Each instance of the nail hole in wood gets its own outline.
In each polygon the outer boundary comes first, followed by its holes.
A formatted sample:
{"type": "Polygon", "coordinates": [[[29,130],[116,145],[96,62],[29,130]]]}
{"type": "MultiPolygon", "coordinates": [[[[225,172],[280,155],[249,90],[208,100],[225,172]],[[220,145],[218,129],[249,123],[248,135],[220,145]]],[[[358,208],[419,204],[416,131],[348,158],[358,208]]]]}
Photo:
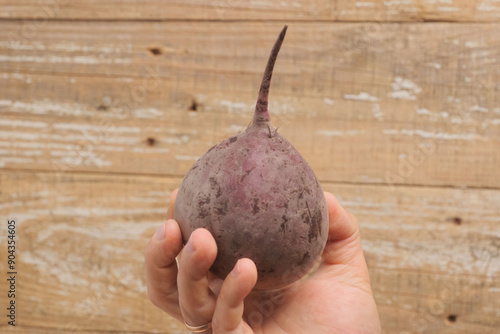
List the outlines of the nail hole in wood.
{"type": "Polygon", "coordinates": [[[449,316],[448,314],[447,320],[451,323],[455,323],[457,320],[457,315],[451,314],[449,316]]]}
{"type": "Polygon", "coordinates": [[[108,110],[108,107],[104,105],[100,104],[102,105],[99,105],[96,109],[99,111],[104,111],[108,110]]]}
{"type": "Polygon", "coordinates": [[[150,147],[155,145],[156,141],[156,139],[152,137],[148,137],[146,141],[148,146],[150,146],[150,147]]]}
{"type": "Polygon", "coordinates": [[[162,54],[162,51],[160,47],[149,47],[148,50],[152,55],[157,56],[162,54]]]}
{"type": "Polygon", "coordinates": [[[462,224],[462,220],[461,218],[457,216],[458,217],[454,217],[453,216],[452,221],[455,225],[460,225],[462,224]]]}
{"type": "Polygon", "coordinates": [[[198,109],[198,102],[194,99],[193,98],[190,106],[189,109],[191,111],[197,111],[198,109]]]}

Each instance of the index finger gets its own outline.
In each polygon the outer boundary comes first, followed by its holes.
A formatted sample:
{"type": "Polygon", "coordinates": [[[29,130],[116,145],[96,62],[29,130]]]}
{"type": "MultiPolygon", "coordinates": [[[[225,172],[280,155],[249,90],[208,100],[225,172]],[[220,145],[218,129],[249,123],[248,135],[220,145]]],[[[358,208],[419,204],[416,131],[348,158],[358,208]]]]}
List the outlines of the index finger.
{"type": "Polygon", "coordinates": [[[359,232],[359,227],[356,218],[344,208],[340,204],[337,199],[334,195],[328,192],[324,192],[325,197],[327,205],[329,216],[329,231],[328,242],[344,240],[350,237],[359,232]]]}
{"type": "Polygon", "coordinates": [[[170,219],[174,219],[175,200],[176,200],[177,193],[179,189],[180,188],[176,188],[172,193],[170,197],[170,202],[169,207],[167,211],[167,220],[170,219]]]}
{"type": "Polygon", "coordinates": [[[332,193],[325,192],[325,197],[327,204],[329,215],[329,228],[328,239],[322,256],[324,264],[331,265],[340,264],[354,266],[366,270],[366,264],[361,246],[361,240],[359,226],[356,217],[343,208],[332,193]]]}

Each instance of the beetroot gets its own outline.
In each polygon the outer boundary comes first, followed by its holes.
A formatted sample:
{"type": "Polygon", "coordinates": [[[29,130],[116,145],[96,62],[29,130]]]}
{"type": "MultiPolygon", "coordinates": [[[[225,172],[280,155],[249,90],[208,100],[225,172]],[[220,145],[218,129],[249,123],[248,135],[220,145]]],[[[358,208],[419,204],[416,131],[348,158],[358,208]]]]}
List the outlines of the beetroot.
{"type": "Polygon", "coordinates": [[[285,25],[273,48],[263,78],[252,124],[243,132],[231,137],[212,147],[191,167],[181,184],[177,197],[174,212],[185,242],[194,230],[201,227],[208,229],[215,239],[218,249],[216,260],[210,270],[222,279],[230,272],[239,258],[247,257],[255,262],[258,272],[257,290],[273,289],[285,286],[298,279],[310,270],[320,255],[326,243],[328,232],[328,213],[323,191],[313,171],[294,147],[271,126],[268,110],[268,95],[274,64],[286,32],[285,25]]]}

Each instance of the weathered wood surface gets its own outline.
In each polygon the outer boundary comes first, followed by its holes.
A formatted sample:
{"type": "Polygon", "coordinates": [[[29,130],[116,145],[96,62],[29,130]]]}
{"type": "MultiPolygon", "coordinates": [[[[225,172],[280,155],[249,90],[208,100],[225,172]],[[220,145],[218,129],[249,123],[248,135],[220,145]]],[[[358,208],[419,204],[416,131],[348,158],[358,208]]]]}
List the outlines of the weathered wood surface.
{"type": "Polygon", "coordinates": [[[496,0],[373,0],[351,1],[302,0],[288,1],[224,0],[211,1],[201,0],[172,0],[159,2],[155,0],[129,1],[106,0],[102,1],[82,0],[56,0],[48,1],[26,0],[0,0],[0,18],[33,20],[42,24],[48,19],[111,20],[250,20],[254,21],[277,20],[355,21],[498,21],[500,17],[500,3],[496,0]]]}
{"type": "MultiPolygon", "coordinates": [[[[246,127],[250,119],[264,64],[280,23],[231,23],[231,29],[219,22],[51,22],[37,30],[34,39],[9,39],[22,27],[22,22],[2,21],[0,25],[0,148],[0,165],[6,169],[73,171],[166,175],[183,175],[194,161],[213,144],[246,127]]],[[[500,184],[500,74],[498,68],[498,45],[500,41],[500,24],[348,24],[296,23],[291,26],[277,65],[271,93],[271,111],[274,123],[308,160],[321,181],[499,188],[500,184]]]]}
{"type": "MultiPolygon", "coordinates": [[[[1,333],[187,333],[183,326],[156,309],[146,298],[142,266],[144,245],[164,218],[169,196],[195,159],[211,146],[248,125],[268,51],[283,24],[289,23],[289,32],[276,66],[270,102],[273,122],[307,159],[326,189],[336,194],[343,205],[358,216],[375,294],[385,333],[496,333],[500,325],[500,77],[499,67],[500,23],[500,0],[304,1],[150,1],[70,1],[0,0],[0,217],[18,219],[19,308],[17,329],[0,322],[1,333]]],[[[6,305],[6,280],[0,280],[0,305],[6,305]]],[[[0,248],[5,249],[6,228],[0,230],[0,248]]],[[[6,261],[1,261],[0,272],[6,272],[6,261]]]]}
{"type": "MultiPolygon", "coordinates": [[[[19,247],[19,273],[18,324],[27,332],[38,332],[39,328],[51,333],[77,331],[88,333],[100,332],[185,333],[182,326],[157,310],[147,299],[144,278],[142,274],[144,245],[164,219],[170,191],[180,184],[181,177],[111,176],[73,173],[58,177],[53,173],[0,172],[1,216],[17,218],[19,247]]],[[[494,333],[500,324],[500,253],[499,214],[500,191],[494,190],[344,185],[325,183],[324,189],[335,193],[343,205],[357,215],[362,230],[363,246],[370,269],[373,287],[386,333],[494,333]],[[447,320],[451,314],[457,317],[454,323],[447,320]]],[[[2,323],[1,333],[12,331],[2,323]]],[[[0,291],[5,291],[6,282],[1,280],[0,291]]],[[[5,229],[1,229],[0,236],[5,241],[5,229]]],[[[5,272],[6,268],[3,260],[0,271],[5,272]]],[[[2,293],[2,306],[7,297],[2,293]]]]}

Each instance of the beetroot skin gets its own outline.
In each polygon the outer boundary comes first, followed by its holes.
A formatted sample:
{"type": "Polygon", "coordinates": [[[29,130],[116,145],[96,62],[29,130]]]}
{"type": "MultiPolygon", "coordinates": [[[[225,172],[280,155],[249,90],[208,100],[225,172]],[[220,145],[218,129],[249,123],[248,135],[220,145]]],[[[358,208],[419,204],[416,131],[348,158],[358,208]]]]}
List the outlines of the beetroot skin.
{"type": "Polygon", "coordinates": [[[183,180],[177,195],[174,212],[185,242],[195,229],[202,227],[210,231],[216,242],[218,249],[216,260],[210,270],[223,280],[241,257],[251,258],[255,263],[258,271],[258,279],[255,289],[262,290],[281,288],[297,280],[309,271],[323,251],[328,236],[328,213],[323,191],[313,171],[294,147],[271,126],[267,105],[270,82],[275,61],[286,32],[285,26],[272,50],[264,75],[257,103],[253,122],[245,131],[227,139],[211,148],[190,169],[183,180]]]}

